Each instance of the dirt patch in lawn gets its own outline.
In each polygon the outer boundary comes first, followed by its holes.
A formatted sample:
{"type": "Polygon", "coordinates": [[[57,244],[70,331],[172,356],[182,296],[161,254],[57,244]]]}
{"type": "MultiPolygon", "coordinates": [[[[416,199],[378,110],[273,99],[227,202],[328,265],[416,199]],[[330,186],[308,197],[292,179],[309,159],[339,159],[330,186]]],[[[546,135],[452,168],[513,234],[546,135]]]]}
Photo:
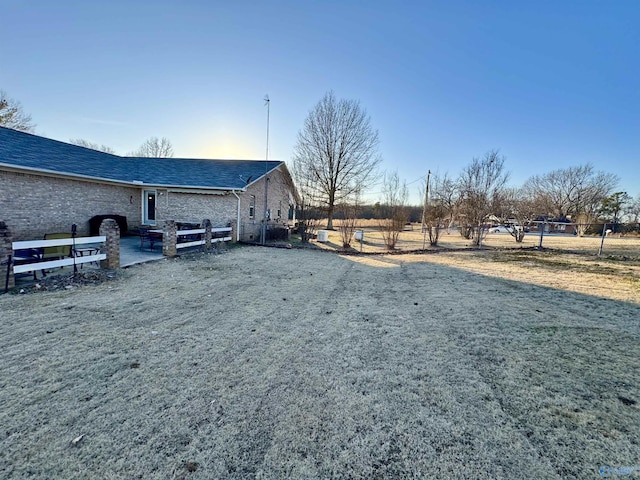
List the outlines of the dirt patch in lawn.
{"type": "MultiPolygon", "coordinates": [[[[319,251],[243,247],[221,255],[194,255],[132,267],[114,281],[28,295],[0,295],[0,468],[3,478],[239,478],[597,478],[600,467],[638,466],[640,379],[637,367],[640,307],[632,297],[633,281],[616,301],[603,292],[636,277],[600,268],[586,258],[572,256],[492,257],[493,253],[471,252],[402,256],[343,257],[319,251]],[[567,269],[574,283],[588,283],[581,292],[558,281],[567,269]]],[[[629,268],[624,262],[610,260],[606,268],[629,268]]]]}

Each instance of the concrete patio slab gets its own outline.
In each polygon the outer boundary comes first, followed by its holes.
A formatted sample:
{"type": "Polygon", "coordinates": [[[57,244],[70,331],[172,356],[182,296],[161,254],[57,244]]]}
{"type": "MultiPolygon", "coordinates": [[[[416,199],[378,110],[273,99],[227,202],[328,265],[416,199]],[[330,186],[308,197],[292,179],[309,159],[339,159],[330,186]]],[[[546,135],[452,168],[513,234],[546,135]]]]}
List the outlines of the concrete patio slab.
{"type": "Polygon", "coordinates": [[[140,238],[136,236],[125,236],[120,239],[120,267],[126,267],[137,264],[162,259],[162,243],[155,244],[153,250],[150,250],[147,244],[141,251],[140,244],[140,238]]]}

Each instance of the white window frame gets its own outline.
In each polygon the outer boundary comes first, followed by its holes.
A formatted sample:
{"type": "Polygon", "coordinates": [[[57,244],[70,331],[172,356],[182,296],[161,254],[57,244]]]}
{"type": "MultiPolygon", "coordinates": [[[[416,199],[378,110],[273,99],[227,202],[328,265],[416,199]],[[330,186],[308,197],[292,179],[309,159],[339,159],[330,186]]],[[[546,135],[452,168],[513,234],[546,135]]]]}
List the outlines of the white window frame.
{"type": "Polygon", "coordinates": [[[254,195],[250,195],[249,200],[249,218],[251,219],[255,219],[255,204],[256,196],[254,195]]]}

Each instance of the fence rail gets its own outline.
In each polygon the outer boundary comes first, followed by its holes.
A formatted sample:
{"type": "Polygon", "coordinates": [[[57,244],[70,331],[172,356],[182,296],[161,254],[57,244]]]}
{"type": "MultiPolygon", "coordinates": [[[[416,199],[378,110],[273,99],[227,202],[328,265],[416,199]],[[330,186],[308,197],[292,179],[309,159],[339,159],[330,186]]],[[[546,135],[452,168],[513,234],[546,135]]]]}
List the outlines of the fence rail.
{"type": "Polygon", "coordinates": [[[92,237],[84,237],[44,240],[22,241],[12,242],[12,248],[14,252],[13,259],[13,270],[14,274],[31,272],[53,268],[76,265],[104,260],[106,259],[106,254],[102,253],[97,253],[92,255],[78,256],[75,246],[89,244],[102,243],[106,241],[106,236],[94,236],[92,237]],[[46,261],[36,255],[21,260],[19,265],[15,264],[16,257],[15,252],[22,250],[32,250],[37,251],[49,247],[57,247],[60,246],[71,246],[71,257],[46,261]]]}
{"type": "MultiPolygon", "coordinates": [[[[203,245],[207,242],[201,236],[206,233],[206,229],[190,229],[188,230],[177,230],[176,233],[178,240],[176,247],[178,249],[203,245]],[[194,236],[199,234],[201,238],[197,240],[181,241],[180,237],[194,236]]],[[[229,241],[233,240],[231,236],[224,236],[220,237],[216,234],[224,233],[233,231],[231,227],[211,228],[212,235],[216,235],[211,241],[212,243],[229,241]]]]}
{"type": "Polygon", "coordinates": [[[232,227],[219,227],[211,229],[212,233],[211,243],[222,242],[232,241],[232,235],[224,235],[232,232],[232,227]]]}
{"type": "Polygon", "coordinates": [[[94,236],[92,237],[78,237],[74,239],[70,237],[68,238],[45,240],[21,241],[12,242],[12,246],[13,250],[33,249],[34,248],[58,246],[74,245],[80,245],[100,243],[106,241],[106,236],[94,236]]]}
{"type": "Polygon", "coordinates": [[[206,231],[206,229],[190,229],[188,230],[180,230],[176,231],[177,241],[176,248],[178,249],[190,247],[195,246],[204,245],[206,242],[202,236],[206,231]],[[199,235],[201,239],[197,240],[185,241],[181,241],[181,237],[192,236],[199,235]]]}

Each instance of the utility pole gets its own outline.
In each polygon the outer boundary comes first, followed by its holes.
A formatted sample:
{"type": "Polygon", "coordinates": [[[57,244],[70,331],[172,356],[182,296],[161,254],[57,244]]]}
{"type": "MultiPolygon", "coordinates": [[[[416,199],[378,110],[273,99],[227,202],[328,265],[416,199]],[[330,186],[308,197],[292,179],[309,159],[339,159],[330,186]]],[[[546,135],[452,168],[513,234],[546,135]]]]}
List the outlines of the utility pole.
{"type": "Polygon", "coordinates": [[[426,223],[426,216],[427,212],[426,212],[428,204],[429,198],[429,188],[430,170],[428,170],[426,185],[425,192],[425,197],[423,206],[422,219],[422,229],[423,233],[425,231],[426,223]]]}
{"type": "Polygon", "coordinates": [[[425,192],[425,198],[423,208],[422,221],[423,243],[423,251],[426,247],[426,220],[427,210],[429,202],[429,191],[430,175],[431,173],[429,168],[427,176],[425,192]]]}
{"type": "Polygon", "coordinates": [[[264,209],[262,225],[262,234],[261,236],[262,242],[261,242],[264,246],[266,243],[266,237],[268,214],[267,202],[268,200],[268,180],[267,176],[268,170],[269,146],[269,134],[270,112],[270,100],[268,95],[265,95],[264,99],[267,110],[266,138],[265,172],[264,185],[265,183],[264,198],[264,209]]]}

